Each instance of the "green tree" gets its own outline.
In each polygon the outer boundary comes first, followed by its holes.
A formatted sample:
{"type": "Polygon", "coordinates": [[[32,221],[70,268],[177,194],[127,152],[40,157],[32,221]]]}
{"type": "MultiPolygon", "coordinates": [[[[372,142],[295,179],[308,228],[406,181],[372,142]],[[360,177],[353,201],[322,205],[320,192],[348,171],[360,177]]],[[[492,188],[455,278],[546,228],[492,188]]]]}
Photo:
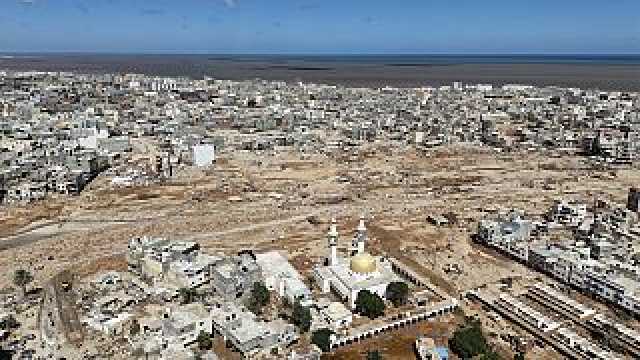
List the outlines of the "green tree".
{"type": "Polygon", "coordinates": [[[367,350],[366,360],[382,360],[383,358],[381,354],[378,350],[369,350],[368,352],[367,350]]]}
{"type": "Polygon", "coordinates": [[[378,295],[367,290],[361,290],[358,294],[356,300],[356,312],[371,319],[374,319],[380,316],[384,315],[385,307],[383,300],[378,295]]]}
{"type": "Polygon", "coordinates": [[[281,298],[282,303],[281,306],[286,309],[289,309],[291,306],[289,299],[285,296],[281,298]]]}
{"type": "Polygon", "coordinates": [[[408,300],[409,288],[407,284],[403,282],[391,282],[387,287],[385,295],[387,299],[393,303],[397,307],[406,304],[408,300]]]}
{"type": "Polygon", "coordinates": [[[308,332],[311,326],[312,318],[310,310],[308,307],[303,307],[298,301],[294,305],[292,315],[292,320],[293,324],[299,328],[300,332],[304,333],[308,332]]]}
{"type": "Polygon", "coordinates": [[[197,294],[195,289],[187,288],[180,288],[178,291],[181,298],[183,304],[188,304],[192,303],[196,300],[197,294]]]}
{"type": "Polygon", "coordinates": [[[449,341],[449,346],[453,352],[457,354],[460,358],[467,359],[473,358],[475,356],[487,353],[489,349],[485,338],[482,332],[480,325],[476,320],[469,325],[459,328],[454,332],[453,336],[449,341]]]}
{"type": "Polygon", "coordinates": [[[130,325],[129,332],[131,336],[135,336],[139,334],[140,332],[140,325],[138,321],[134,319],[131,323],[130,325]]]}
{"type": "Polygon", "coordinates": [[[478,360],[500,360],[501,358],[497,353],[491,350],[486,353],[478,357],[478,360]]]}
{"type": "Polygon", "coordinates": [[[527,115],[527,119],[529,122],[533,122],[537,120],[536,115],[532,112],[528,112],[527,115]]]}
{"type": "Polygon", "coordinates": [[[20,327],[20,324],[16,319],[13,314],[9,314],[3,321],[0,321],[0,329],[8,331],[10,331],[13,329],[20,327]]]}
{"type": "Polygon", "coordinates": [[[9,360],[13,359],[13,351],[2,349],[0,347],[0,360],[9,360]]]}
{"type": "Polygon", "coordinates": [[[207,333],[203,331],[201,331],[198,336],[196,340],[197,343],[200,350],[210,350],[213,346],[213,342],[210,334],[207,333]]]}
{"type": "Polygon", "coordinates": [[[29,271],[23,269],[19,269],[14,272],[14,276],[13,280],[14,284],[22,289],[22,292],[23,296],[26,295],[26,288],[29,283],[33,280],[33,276],[32,275],[29,271]]]}
{"type": "Polygon", "coordinates": [[[514,356],[514,360],[525,360],[525,356],[523,352],[516,352],[514,356]]]}
{"type": "Polygon", "coordinates": [[[251,298],[249,304],[249,308],[252,312],[257,313],[261,312],[262,308],[268,304],[270,299],[270,294],[268,290],[265,285],[261,282],[255,282],[252,289],[251,294],[251,298]]]}
{"type": "Polygon", "coordinates": [[[327,352],[330,350],[331,342],[331,336],[333,333],[332,331],[326,328],[315,330],[312,334],[311,342],[319,347],[323,352],[327,352]]]}

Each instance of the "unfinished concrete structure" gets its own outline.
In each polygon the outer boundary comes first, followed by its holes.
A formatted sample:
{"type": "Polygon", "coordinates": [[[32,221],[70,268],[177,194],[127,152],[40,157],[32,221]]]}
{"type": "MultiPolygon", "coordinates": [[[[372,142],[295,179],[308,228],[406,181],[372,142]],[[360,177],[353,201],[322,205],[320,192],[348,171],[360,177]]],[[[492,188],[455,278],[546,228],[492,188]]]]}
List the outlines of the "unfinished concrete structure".
{"type": "Polygon", "coordinates": [[[222,259],[218,257],[209,255],[199,252],[199,245],[194,242],[172,242],[165,239],[157,238],[144,237],[131,239],[128,246],[127,261],[129,270],[149,282],[158,286],[176,290],[182,288],[198,288],[209,282],[210,267],[222,259]]]}
{"type": "Polygon", "coordinates": [[[280,319],[268,322],[258,320],[256,316],[243,307],[234,303],[223,302],[215,304],[211,312],[213,327],[216,333],[222,336],[227,343],[231,345],[237,350],[246,358],[261,352],[269,352],[272,348],[288,345],[299,338],[294,326],[280,319]]]}
{"type": "Polygon", "coordinates": [[[256,261],[255,255],[246,252],[224,258],[211,266],[211,286],[215,294],[229,301],[241,299],[250,294],[253,284],[263,280],[262,271],[256,261]]]}

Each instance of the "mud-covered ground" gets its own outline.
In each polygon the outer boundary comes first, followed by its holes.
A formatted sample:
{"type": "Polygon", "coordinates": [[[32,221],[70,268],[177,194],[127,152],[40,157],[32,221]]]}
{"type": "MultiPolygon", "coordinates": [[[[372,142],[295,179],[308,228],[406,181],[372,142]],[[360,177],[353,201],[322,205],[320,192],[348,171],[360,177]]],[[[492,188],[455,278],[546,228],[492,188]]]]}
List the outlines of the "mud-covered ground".
{"type": "Polygon", "coordinates": [[[456,80],[469,84],[520,84],[540,86],[557,86],[616,91],[640,91],[640,65],[635,62],[564,62],[559,60],[531,61],[526,58],[498,59],[493,62],[489,59],[455,59],[446,62],[439,58],[402,56],[379,57],[277,56],[163,55],[132,55],[41,54],[0,57],[0,69],[13,70],[66,71],[85,73],[136,73],[161,76],[182,76],[198,78],[209,76],[221,79],[238,80],[257,79],[324,83],[360,87],[381,87],[385,86],[408,87],[450,85],[456,80]]]}

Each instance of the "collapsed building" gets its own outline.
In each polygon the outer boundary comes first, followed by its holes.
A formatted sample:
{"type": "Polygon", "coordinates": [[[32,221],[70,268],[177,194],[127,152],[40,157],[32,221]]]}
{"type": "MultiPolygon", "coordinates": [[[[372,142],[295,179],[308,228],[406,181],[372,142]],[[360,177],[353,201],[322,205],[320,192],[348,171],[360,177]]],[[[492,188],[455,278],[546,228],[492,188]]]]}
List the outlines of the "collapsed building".
{"type": "Polygon", "coordinates": [[[234,256],[226,257],[214,264],[211,268],[211,285],[215,294],[228,301],[242,299],[249,295],[254,283],[261,281],[263,278],[260,266],[257,264],[255,255],[248,252],[244,252],[234,256]]]}
{"type": "Polygon", "coordinates": [[[250,357],[262,352],[267,353],[273,348],[288,346],[299,338],[294,325],[288,323],[281,319],[277,319],[272,321],[264,321],[260,320],[252,313],[243,307],[235,303],[225,302],[215,304],[211,312],[211,319],[215,332],[221,336],[245,357],[250,357]]]}
{"type": "Polygon", "coordinates": [[[208,283],[210,278],[210,267],[222,259],[218,257],[201,253],[198,244],[194,242],[171,242],[167,239],[146,237],[131,239],[128,246],[127,259],[129,270],[159,288],[166,288],[173,291],[183,288],[191,289],[200,287],[208,283]]]}

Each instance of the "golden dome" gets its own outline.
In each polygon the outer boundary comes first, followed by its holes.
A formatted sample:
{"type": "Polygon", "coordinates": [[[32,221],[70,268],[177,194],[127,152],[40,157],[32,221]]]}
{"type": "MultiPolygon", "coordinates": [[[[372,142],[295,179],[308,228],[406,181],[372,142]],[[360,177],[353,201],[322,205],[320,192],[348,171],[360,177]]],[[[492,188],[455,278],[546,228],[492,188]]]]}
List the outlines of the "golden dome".
{"type": "Polygon", "coordinates": [[[352,271],[358,273],[363,274],[367,274],[376,271],[376,262],[375,258],[370,255],[366,253],[362,253],[364,254],[359,254],[355,256],[351,259],[350,266],[352,271]]]}

